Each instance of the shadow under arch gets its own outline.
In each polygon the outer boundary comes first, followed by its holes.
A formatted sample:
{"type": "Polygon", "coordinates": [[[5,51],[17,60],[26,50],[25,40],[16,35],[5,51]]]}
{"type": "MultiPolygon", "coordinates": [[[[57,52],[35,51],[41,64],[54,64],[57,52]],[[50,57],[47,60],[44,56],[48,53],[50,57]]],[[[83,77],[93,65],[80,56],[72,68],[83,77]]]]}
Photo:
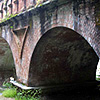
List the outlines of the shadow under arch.
{"type": "Polygon", "coordinates": [[[9,80],[10,77],[16,77],[15,75],[16,71],[15,73],[15,68],[14,61],[11,49],[10,48],[8,43],[4,38],[0,37],[0,84],[1,86],[3,82],[9,80]]]}
{"type": "Polygon", "coordinates": [[[99,59],[92,47],[89,44],[81,35],[74,31],[68,28],[64,27],[56,27],[49,30],[42,36],[38,42],[34,51],[32,57],[30,64],[29,75],[29,86],[44,86],[57,85],[64,84],[88,82],[95,81],[96,74],[96,70],[97,64],[99,59]]]}

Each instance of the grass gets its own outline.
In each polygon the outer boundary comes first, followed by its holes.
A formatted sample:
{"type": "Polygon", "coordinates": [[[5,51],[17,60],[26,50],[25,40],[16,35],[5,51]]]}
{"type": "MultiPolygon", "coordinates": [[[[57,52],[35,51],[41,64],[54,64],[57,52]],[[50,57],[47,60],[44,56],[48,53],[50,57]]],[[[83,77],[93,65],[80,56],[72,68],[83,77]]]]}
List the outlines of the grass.
{"type": "Polygon", "coordinates": [[[15,98],[15,100],[40,100],[40,96],[42,92],[41,89],[29,90],[23,90],[13,85],[9,82],[5,82],[4,81],[3,86],[9,89],[4,90],[2,93],[3,96],[9,98],[15,98]]]}
{"type": "Polygon", "coordinates": [[[0,90],[0,93],[4,92],[2,91],[4,90],[0,90]]]}
{"type": "Polygon", "coordinates": [[[8,89],[4,91],[3,90],[2,95],[5,97],[7,97],[10,98],[8,97],[13,98],[17,95],[17,93],[16,89],[8,89]]]}
{"type": "Polygon", "coordinates": [[[27,97],[26,96],[18,97],[16,95],[15,100],[41,100],[39,98],[27,97]]]}
{"type": "Polygon", "coordinates": [[[100,80],[100,78],[96,78],[96,80],[100,80]]]}
{"type": "Polygon", "coordinates": [[[7,88],[12,88],[14,86],[9,82],[3,82],[3,86],[7,88]]]}
{"type": "Polygon", "coordinates": [[[25,90],[18,89],[18,90],[16,88],[10,88],[10,89],[5,90],[2,92],[2,94],[4,97],[7,97],[7,98],[15,98],[15,100],[40,100],[39,94],[40,94],[40,90],[37,90],[35,91],[35,94],[33,90],[27,90],[27,91],[25,90]],[[37,97],[36,97],[37,94],[37,97]],[[20,90],[18,91],[18,90],[20,90]]]}
{"type": "Polygon", "coordinates": [[[23,93],[17,93],[17,90],[13,88],[9,89],[6,90],[2,92],[4,93],[2,93],[4,97],[11,98],[15,98],[15,100],[40,100],[40,98],[38,97],[34,97],[30,95],[25,96],[23,95],[24,91],[23,93]]]}

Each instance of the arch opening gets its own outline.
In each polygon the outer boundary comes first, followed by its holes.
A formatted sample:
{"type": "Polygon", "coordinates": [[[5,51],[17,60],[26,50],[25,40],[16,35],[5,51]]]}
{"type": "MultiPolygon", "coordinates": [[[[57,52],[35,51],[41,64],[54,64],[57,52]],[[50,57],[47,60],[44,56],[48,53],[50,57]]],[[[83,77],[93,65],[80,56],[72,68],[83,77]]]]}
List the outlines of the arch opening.
{"type": "Polygon", "coordinates": [[[30,64],[29,75],[29,86],[44,86],[61,84],[78,83],[86,82],[91,81],[95,81],[96,75],[96,70],[97,64],[99,59],[92,47],[89,44],[81,35],[74,31],[68,28],[64,27],[56,27],[47,31],[41,38],[38,42],[34,51],[32,57],[30,64]]]}
{"type": "Polygon", "coordinates": [[[0,37],[0,85],[2,85],[4,81],[8,81],[10,77],[14,77],[15,79],[16,75],[15,68],[13,56],[10,48],[8,43],[7,42],[4,38],[0,37]]]}

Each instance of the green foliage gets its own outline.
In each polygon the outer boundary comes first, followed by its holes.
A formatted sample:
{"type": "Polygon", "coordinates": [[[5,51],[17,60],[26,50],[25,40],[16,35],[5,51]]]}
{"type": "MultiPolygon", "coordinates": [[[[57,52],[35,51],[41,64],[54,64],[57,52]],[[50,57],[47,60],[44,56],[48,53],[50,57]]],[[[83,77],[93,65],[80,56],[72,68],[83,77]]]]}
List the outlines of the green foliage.
{"type": "Polygon", "coordinates": [[[42,94],[42,90],[40,89],[28,90],[24,90],[17,87],[13,85],[9,82],[4,82],[3,85],[4,86],[8,88],[10,88],[4,91],[3,92],[3,96],[6,97],[12,97],[10,98],[15,97],[15,100],[40,100],[40,95],[42,94]]]}
{"type": "Polygon", "coordinates": [[[10,14],[12,15],[7,14],[4,19],[2,19],[0,23],[4,22],[18,15],[19,14],[10,14]]]}
{"type": "Polygon", "coordinates": [[[5,90],[0,89],[0,93],[1,93],[5,90]]]}
{"type": "Polygon", "coordinates": [[[37,2],[35,6],[35,9],[38,5],[42,6],[42,4],[40,4],[42,0],[37,0],[37,2]]]}
{"type": "Polygon", "coordinates": [[[16,95],[15,100],[40,100],[40,98],[27,97],[26,96],[18,97],[16,95]]]}
{"type": "Polygon", "coordinates": [[[40,6],[43,6],[43,4],[40,4],[40,6]]]}
{"type": "Polygon", "coordinates": [[[13,26],[10,26],[11,29],[13,29],[13,26]]]}
{"type": "Polygon", "coordinates": [[[18,89],[17,92],[18,90],[17,97],[16,95],[15,100],[40,100],[40,99],[39,95],[43,92],[39,89],[35,90],[26,90],[18,89]]]}
{"type": "Polygon", "coordinates": [[[97,81],[100,81],[100,78],[96,78],[97,81]]]}
{"type": "Polygon", "coordinates": [[[2,93],[4,97],[11,97],[12,98],[16,96],[17,94],[17,93],[16,89],[8,89],[4,91],[2,92],[4,93],[2,93]]]}
{"type": "Polygon", "coordinates": [[[9,88],[13,88],[13,85],[9,82],[4,81],[3,84],[4,87],[9,88]]]}

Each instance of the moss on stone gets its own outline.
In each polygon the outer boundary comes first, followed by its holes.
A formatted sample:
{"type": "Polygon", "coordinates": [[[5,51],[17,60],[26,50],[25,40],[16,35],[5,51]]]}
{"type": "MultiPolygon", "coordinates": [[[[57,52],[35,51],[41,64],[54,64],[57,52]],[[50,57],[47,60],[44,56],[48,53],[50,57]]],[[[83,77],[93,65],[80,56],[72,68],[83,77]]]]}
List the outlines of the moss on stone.
{"type": "Polygon", "coordinates": [[[2,23],[18,15],[19,14],[13,14],[9,15],[6,15],[4,19],[2,19],[0,23],[2,23]]]}

